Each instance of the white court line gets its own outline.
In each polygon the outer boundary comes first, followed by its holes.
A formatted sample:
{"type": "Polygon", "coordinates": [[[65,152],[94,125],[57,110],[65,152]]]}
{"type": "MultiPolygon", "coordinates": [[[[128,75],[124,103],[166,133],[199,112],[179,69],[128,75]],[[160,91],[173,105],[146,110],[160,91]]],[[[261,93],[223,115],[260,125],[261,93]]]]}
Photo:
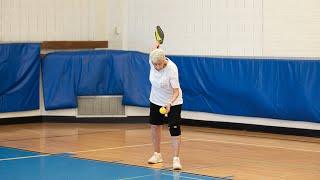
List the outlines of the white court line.
{"type": "MultiPolygon", "coordinates": [[[[6,161],[13,160],[26,159],[31,158],[44,157],[59,154],[63,154],[67,153],[71,154],[82,153],[92,152],[101,151],[109,150],[120,149],[127,148],[138,147],[151,146],[152,144],[150,143],[148,144],[142,144],[126,146],[120,146],[116,147],[104,148],[88,150],[80,151],[68,152],[64,152],[52,154],[46,154],[30,156],[17,157],[13,158],[8,158],[0,159],[0,161],[6,161]]],[[[167,141],[165,142],[160,143],[163,144],[167,144],[172,142],[167,141]]]]}
{"type": "MultiPolygon", "coordinates": [[[[290,148],[278,146],[259,145],[257,144],[243,143],[228,141],[213,140],[207,139],[186,139],[181,141],[184,141],[182,142],[190,141],[209,142],[214,142],[228,144],[242,145],[249,146],[262,147],[267,148],[282,149],[296,151],[309,152],[320,153],[320,151],[297,148],[290,148]]],[[[75,154],[78,153],[83,153],[101,151],[110,150],[127,148],[138,147],[151,146],[152,144],[153,143],[149,143],[147,144],[142,144],[126,146],[122,146],[107,148],[94,149],[90,150],[79,151],[69,152],[64,152],[67,153],[75,154]]],[[[4,161],[15,160],[33,158],[50,156],[54,154],[43,154],[45,155],[26,156],[22,157],[8,158],[0,159],[0,161],[4,161]]],[[[172,142],[170,141],[165,141],[167,142],[163,142],[160,144],[167,144],[172,142]]],[[[58,154],[62,154],[64,153],[60,153],[58,154]]]]}
{"type": "MultiPolygon", "coordinates": [[[[67,152],[68,153],[77,154],[75,153],[80,153],[93,152],[97,151],[112,150],[116,149],[131,148],[136,147],[151,146],[152,144],[153,143],[149,143],[147,144],[140,144],[136,145],[124,146],[113,147],[107,148],[103,148],[88,150],[81,151],[67,152]]],[[[170,141],[163,141],[165,142],[161,142],[161,144],[168,144],[172,142],[170,141]]],[[[183,142],[187,141],[191,141],[187,139],[188,140],[182,140],[183,142]]]]}
{"type": "Polygon", "coordinates": [[[99,151],[110,150],[119,149],[128,148],[137,147],[150,146],[153,144],[149,143],[151,144],[141,144],[135,145],[125,146],[113,147],[107,148],[103,148],[88,150],[78,151],[70,152],[68,152],[73,154],[80,153],[94,152],[99,151]]]}
{"type": "Polygon", "coordinates": [[[213,140],[209,139],[187,139],[188,141],[192,141],[209,142],[214,142],[228,144],[242,145],[249,146],[262,147],[267,148],[282,149],[295,151],[312,152],[316,153],[320,153],[320,149],[319,151],[315,150],[311,150],[298,148],[291,148],[279,146],[266,145],[262,145],[247,143],[243,143],[228,141],[213,140]]]}
{"type": "MultiPolygon", "coordinates": [[[[198,180],[202,180],[204,179],[190,177],[179,175],[175,176],[175,175],[164,173],[160,173],[167,176],[170,176],[174,178],[179,178],[179,179],[183,178],[188,179],[198,180]]],[[[138,176],[126,178],[117,179],[120,180],[126,180],[137,179],[145,177],[153,176],[156,174],[149,174],[151,175],[138,176]]]]}
{"type": "Polygon", "coordinates": [[[174,178],[178,178],[178,179],[182,178],[191,179],[198,180],[202,180],[204,179],[190,177],[179,175],[177,175],[177,177],[174,175],[165,173],[161,173],[161,174],[169,176],[172,176],[174,178]]]}
{"type": "Polygon", "coordinates": [[[126,178],[117,179],[120,180],[127,180],[136,179],[144,177],[152,176],[155,174],[152,174],[150,175],[138,176],[126,178]]]}
{"type": "Polygon", "coordinates": [[[8,158],[0,159],[0,161],[8,161],[13,160],[26,159],[33,158],[44,157],[52,155],[53,154],[43,154],[45,155],[40,155],[28,156],[18,157],[12,158],[8,158]]]}

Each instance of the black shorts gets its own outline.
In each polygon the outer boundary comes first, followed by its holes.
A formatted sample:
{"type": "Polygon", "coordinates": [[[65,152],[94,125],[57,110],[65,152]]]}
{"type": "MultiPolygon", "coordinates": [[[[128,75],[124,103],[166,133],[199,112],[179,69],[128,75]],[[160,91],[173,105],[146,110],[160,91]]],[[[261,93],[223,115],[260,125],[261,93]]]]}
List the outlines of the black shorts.
{"type": "Polygon", "coordinates": [[[164,123],[168,123],[168,126],[173,126],[182,124],[181,123],[181,115],[182,105],[179,105],[171,106],[170,111],[167,118],[165,115],[160,113],[159,110],[162,107],[150,102],[150,121],[149,119],[150,124],[155,125],[163,125],[164,123]]]}

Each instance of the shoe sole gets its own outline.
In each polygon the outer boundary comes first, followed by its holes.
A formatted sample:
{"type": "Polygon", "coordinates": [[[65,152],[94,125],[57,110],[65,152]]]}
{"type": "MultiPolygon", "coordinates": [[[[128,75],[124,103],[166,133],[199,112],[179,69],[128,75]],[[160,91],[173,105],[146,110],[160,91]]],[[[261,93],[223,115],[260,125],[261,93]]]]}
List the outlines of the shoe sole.
{"type": "Polygon", "coordinates": [[[157,162],[148,162],[148,164],[155,164],[162,163],[164,161],[161,161],[157,162]]]}

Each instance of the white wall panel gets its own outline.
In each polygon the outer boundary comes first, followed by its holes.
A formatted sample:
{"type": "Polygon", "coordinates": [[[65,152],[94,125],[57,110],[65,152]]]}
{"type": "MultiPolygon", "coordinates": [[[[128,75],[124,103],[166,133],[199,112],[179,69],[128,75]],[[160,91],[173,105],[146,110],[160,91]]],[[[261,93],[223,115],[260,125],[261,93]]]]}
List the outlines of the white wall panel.
{"type": "Polygon", "coordinates": [[[56,40],[106,40],[107,36],[106,29],[106,0],[0,0],[0,41],[5,42],[18,42],[33,41],[56,40]]]}
{"type": "Polygon", "coordinates": [[[304,57],[319,57],[320,55],[320,0],[303,0],[305,1],[297,0],[264,0],[264,54],[269,56],[304,57]]]}
{"type": "Polygon", "coordinates": [[[167,0],[158,1],[154,0],[133,0],[128,2],[128,49],[148,52],[154,40],[153,35],[155,26],[160,25],[163,29],[165,33],[165,39],[163,47],[169,54],[200,55],[258,56],[262,55],[263,34],[262,27],[262,22],[263,18],[262,13],[262,0],[177,0],[173,1],[167,0]]]}

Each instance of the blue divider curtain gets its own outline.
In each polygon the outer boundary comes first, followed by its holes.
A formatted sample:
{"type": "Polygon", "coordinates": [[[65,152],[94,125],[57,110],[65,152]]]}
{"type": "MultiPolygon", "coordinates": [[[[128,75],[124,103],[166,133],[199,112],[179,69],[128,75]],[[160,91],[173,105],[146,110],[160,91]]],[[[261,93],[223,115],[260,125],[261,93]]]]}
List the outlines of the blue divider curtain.
{"type": "MultiPolygon", "coordinates": [[[[227,57],[168,56],[178,65],[180,82],[183,92],[184,104],[182,109],[195,111],[234,115],[320,122],[320,61],[310,59],[255,59],[227,57]]],[[[148,54],[130,51],[102,50],[100,51],[65,52],[50,53],[42,62],[43,88],[46,110],[55,109],[73,108],[77,107],[77,96],[84,95],[124,95],[123,104],[147,107],[149,103],[148,99],[151,87],[148,79],[150,67],[148,61],[148,54]]],[[[39,109],[39,82],[40,60],[40,45],[36,43],[13,43],[9,44],[0,44],[0,112],[9,112],[39,109]]]]}
{"type": "Polygon", "coordinates": [[[0,44],[0,112],[9,112],[31,110],[39,109],[39,88],[40,48],[40,44],[26,43],[12,43],[8,44],[0,44]]]}
{"type": "MultiPolygon", "coordinates": [[[[233,115],[272,118],[320,122],[320,61],[304,59],[297,60],[283,59],[260,59],[213,57],[173,56],[168,57],[178,65],[179,75],[184,101],[183,109],[188,110],[233,115]]],[[[148,54],[130,51],[101,50],[101,51],[67,52],[62,52],[49,54],[42,63],[44,96],[46,109],[77,108],[76,96],[81,95],[109,95],[120,94],[124,96],[123,103],[127,105],[149,106],[148,98],[150,93],[149,73],[148,54]]]]}

